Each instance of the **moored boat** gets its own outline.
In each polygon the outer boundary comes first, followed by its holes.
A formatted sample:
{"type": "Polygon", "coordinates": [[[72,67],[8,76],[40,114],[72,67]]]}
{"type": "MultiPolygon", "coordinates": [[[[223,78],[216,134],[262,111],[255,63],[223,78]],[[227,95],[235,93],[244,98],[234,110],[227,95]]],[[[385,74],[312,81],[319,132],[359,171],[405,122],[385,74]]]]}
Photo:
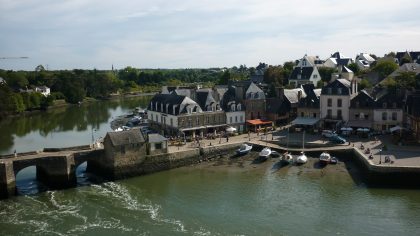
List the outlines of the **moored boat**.
{"type": "Polygon", "coordinates": [[[267,147],[266,147],[259,153],[259,157],[264,158],[268,158],[271,154],[272,153],[271,148],[267,147]]]}
{"type": "Polygon", "coordinates": [[[338,159],[335,157],[331,157],[330,162],[332,164],[337,164],[338,163],[338,159]]]}
{"type": "Polygon", "coordinates": [[[289,152],[285,152],[282,156],[281,158],[281,162],[287,163],[288,164],[292,162],[293,162],[293,157],[289,152]]]}
{"type": "Polygon", "coordinates": [[[326,152],[322,152],[320,155],[319,160],[321,164],[326,164],[330,163],[331,159],[331,155],[330,154],[326,152]]]}
{"type": "Polygon", "coordinates": [[[300,155],[298,157],[297,155],[296,162],[298,164],[305,164],[307,161],[308,160],[307,157],[303,151],[302,151],[300,155]]]}
{"type": "Polygon", "coordinates": [[[240,145],[239,149],[236,150],[236,153],[239,155],[244,155],[249,153],[252,149],[252,145],[245,144],[241,144],[241,147],[240,145]]]}

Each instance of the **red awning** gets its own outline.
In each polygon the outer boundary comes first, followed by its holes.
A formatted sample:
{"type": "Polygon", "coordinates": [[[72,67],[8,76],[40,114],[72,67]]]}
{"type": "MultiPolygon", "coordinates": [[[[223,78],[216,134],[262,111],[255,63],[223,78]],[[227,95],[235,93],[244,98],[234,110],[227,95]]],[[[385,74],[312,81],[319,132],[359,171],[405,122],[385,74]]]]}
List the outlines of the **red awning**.
{"type": "Polygon", "coordinates": [[[252,120],[247,120],[247,124],[248,123],[252,125],[261,125],[270,124],[271,126],[272,122],[273,121],[264,121],[259,119],[256,119],[252,120]]]}

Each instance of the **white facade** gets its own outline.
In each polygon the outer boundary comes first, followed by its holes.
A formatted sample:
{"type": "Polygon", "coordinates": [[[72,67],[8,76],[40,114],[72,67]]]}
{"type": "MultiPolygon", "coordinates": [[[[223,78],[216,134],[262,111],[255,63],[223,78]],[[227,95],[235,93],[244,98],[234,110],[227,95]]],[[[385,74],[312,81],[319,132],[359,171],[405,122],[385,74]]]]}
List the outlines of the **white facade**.
{"type": "Polygon", "coordinates": [[[35,92],[38,92],[45,96],[49,96],[50,94],[50,88],[49,88],[45,86],[40,86],[42,87],[35,87],[35,92]]]}
{"type": "Polygon", "coordinates": [[[374,109],[374,129],[379,131],[384,130],[388,130],[392,127],[398,125],[402,125],[403,117],[403,110],[401,109],[374,109]]]}
{"type": "Polygon", "coordinates": [[[231,112],[226,112],[226,124],[229,126],[231,126],[237,129],[237,131],[242,132],[244,131],[245,117],[245,111],[233,111],[231,112]]]}
{"type": "Polygon", "coordinates": [[[178,120],[177,116],[162,113],[154,111],[148,111],[147,115],[149,120],[152,121],[156,122],[162,125],[171,126],[169,127],[177,128],[178,126],[178,120]]]}
{"type": "Polygon", "coordinates": [[[346,122],[350,119],[349,118],[350,96],[328,95],[321,95],[320,98],[320,117],[326,119],[342,120],[346,122]]]}

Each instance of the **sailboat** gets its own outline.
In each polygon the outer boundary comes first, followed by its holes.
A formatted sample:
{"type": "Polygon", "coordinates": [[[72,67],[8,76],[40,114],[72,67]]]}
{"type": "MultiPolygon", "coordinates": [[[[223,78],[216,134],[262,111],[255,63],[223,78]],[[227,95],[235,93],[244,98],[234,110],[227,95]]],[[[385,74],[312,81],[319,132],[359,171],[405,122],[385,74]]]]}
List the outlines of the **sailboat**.
{"type": "Polygon", "coordinates": [[[306,163],[308,159],[307,158],[307,157],[304,152],[305,134],[305,130],[303,133],[302,148],[301,154],[296,158],[296,163],[298,164],[302,164],[306,163]]]}
{"type": "Polygon", "coordinates": [[[288,127],[287,143],[286,152],[284,153],[283,154],[280,160],[282,162],[288,164],[292,162],[293,160],[293,156],[288,152],[289,140],[289,129],[288,127]]]}

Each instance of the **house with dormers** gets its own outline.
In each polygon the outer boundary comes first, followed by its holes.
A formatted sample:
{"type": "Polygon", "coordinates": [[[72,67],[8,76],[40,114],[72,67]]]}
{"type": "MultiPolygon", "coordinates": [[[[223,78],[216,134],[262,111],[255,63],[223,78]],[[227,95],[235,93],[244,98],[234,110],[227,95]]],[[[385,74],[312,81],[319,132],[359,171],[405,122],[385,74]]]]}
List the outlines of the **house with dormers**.
{"type": "Polygon", "coordinates": [[[384,89],[377,93],[376,97],[374,110],[373,112],[374,116],[373,121],[373,128],[378,131],[387,131],[391,128],[398,125],[402,127],[403,120],[403,116],[404,96],[394,91],[390,91],[386,89],[384,89]]]}
{"type": "Polygon", "coordinates": [[[406,51],[404,52],[397,52],[395,58],[396,62],[400,65],[402,65],[406,63],[404,59],[407,58],[405,59],[409,60],[409,63],[419,63],[420,65],[420,51],[406,51]]]}
{"type": "Polygon", "coordinates": [[[298,103],[297,114],[297,118],[291,123],[295,125],[306,126],[311,126],[314,128],[319,125],[320,117],[320,101],[321,89],[315,89],[315,86],[311,84],[303,85],[302,86],[306,96],[301,98],[298,103]]]}
{"type": "Polygon", "coordinates": [[[373,57],[366,53],[361,53],[356,56],[355,61],[356,65],[362,70],[370,68],[371,64],[375,62],[376,61],[373,57]]]}
{"type": "Polygon", "coordinates": [[[361,90],[357,95],[352,98],[350,102],[349,117],[348,123],[345,125],[354,129],[361,128],[369,128],[369,129],[373,128],[374,114],[375,100],[366,90],[361,90]]]}
{"type": "Polygon", "coordinates": [[[347,57],[343,55],[339,52],[335,52],[335,53],[331,55],[331,57],[326,60],[323,65],[324,67],[335,68],[339,67],[340,66],[347,66],[353,62],[352,58],[347,57]]]}
{"type": "Polygon", "coordinates": [[[317,85],[318,81],[320,81],[321,77],[317,69],[319,65],[323,65],[320,63],[322,62],[319,58],[311,57],[310,57],[306,55],[298,62],[298,64],[293,70],[289,78],[289,84],[293,86],[294,87],[298,87],[303,84],[312,84],[317,85]]]}
{"type": "Polygon", "coordinates": [[[226,116],[226,123],[227,125],[235,128],[240,132],[244,132],[245,130],[245,107],[237,98],[236,94],[236,90],[234,86],[229,86],[228,90],[224,93],[223,97],[220,102],[222,108],[225,112],[226,116]]]}
{"type": "Polygon", "coordinates": [[[356,95],[357,91],[357,83],[355,80],[351,81],[344,79],[336,79],[322,88],[320,98],[320,117],[322,121],[324,128],[335,129],[335,130],[349,121],[349,113],[350,101],[352,97],[356,95]]]}
{"type": "Polygon", "coordinates": [[[170,94],[156,94],[151,100],[148,107],[148,117],[149,121],[153,127],[157,127],[170,135],[183,135],[195,137],[197,135],[202,136],[210,132],[212,133],[216,130],[223,130],[226,124],[226,118],[223,110],[221,109],[219,104],[212,99],[202,95],[202,99],[206,101],[200,102],[201,106],[195,101],[188,97],[172,93],[170,94]]]}
{"type": "MultiPolygon", "coordinates": [[[[258,87],[255,83],[251,82],[245,92],[243,101],[245,105],[246,109],[246,120],[261,119],[266,119],[266,98],[265,94],[262,89],[258,87]]],[[[240,93],[236,95],[240,96],[240,93]]]]}

